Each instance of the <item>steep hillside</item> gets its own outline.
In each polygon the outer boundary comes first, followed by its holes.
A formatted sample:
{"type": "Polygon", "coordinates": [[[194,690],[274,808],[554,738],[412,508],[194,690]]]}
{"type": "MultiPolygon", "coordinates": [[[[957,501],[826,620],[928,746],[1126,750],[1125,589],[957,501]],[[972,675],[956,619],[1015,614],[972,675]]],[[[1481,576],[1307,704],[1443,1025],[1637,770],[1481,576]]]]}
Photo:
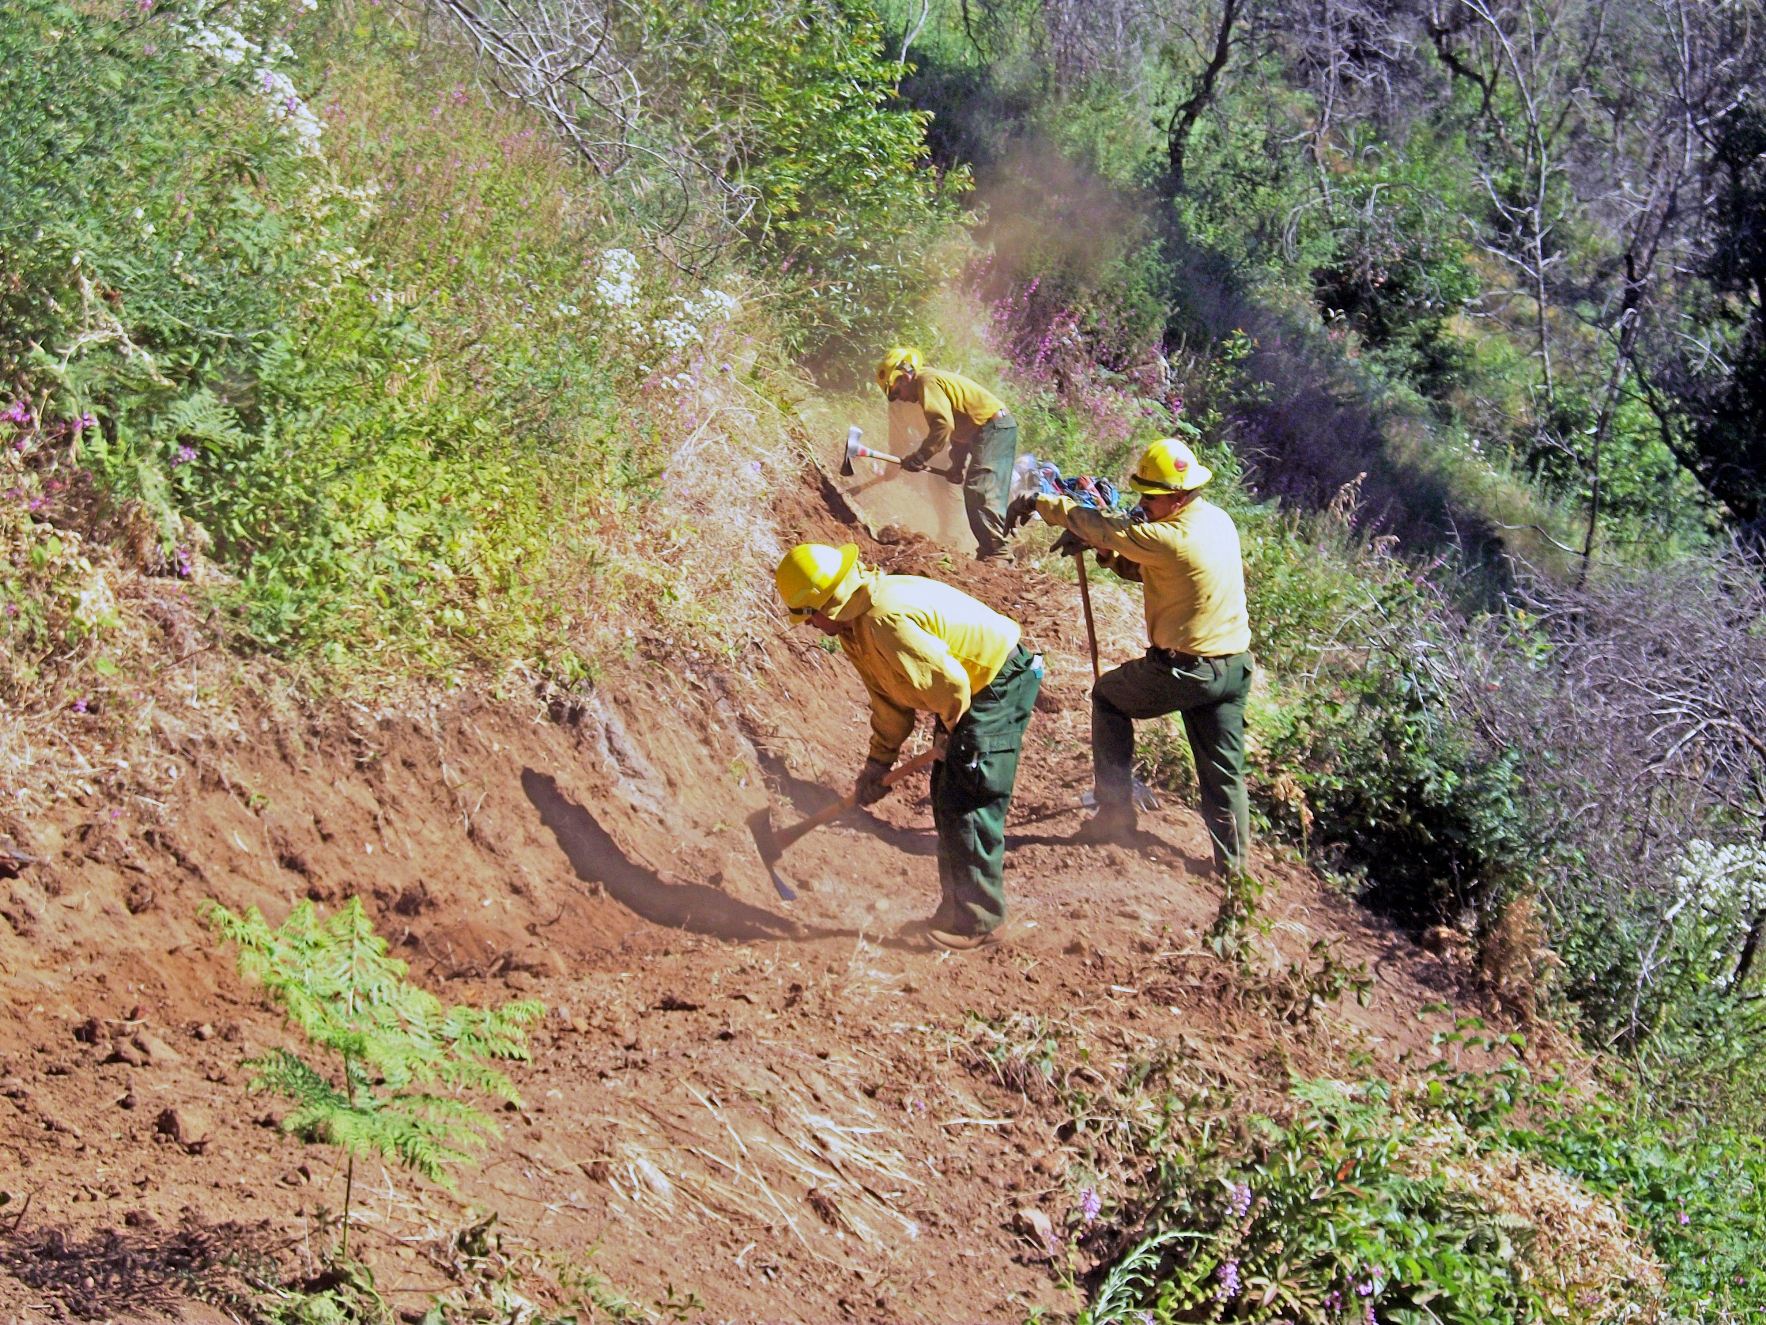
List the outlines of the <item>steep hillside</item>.
{"type": "Polygon", "coordinates": [[[1423,1060],[1473,986],[1469,966],[1377,926],[1302,870],[1264,857],[1271,927],[1250,964],[1225,963],[1201,943],[1217,905],[1198,819],[1168,803],[1130,850],[1072,844],[1088,779],[1086,659],[1069,589],[1032,571],[976,569],[913,535],[840,526],[815,485],[785,499],[780,522],[798,535],[861,539],[867,556],[895,569],[936,571],[1023,620],[1052,663],[1012,812],[1007,889],[1032,931],[1019,946],[969,957],[936,952],[915,931],[938,896],[928,804],[918,787],[807,839],[784,859],[802,897],[788,906],[774,895],[743,822],[769,804],[781,819],[820,807],[856,763],[865,709],[850,668],[781,626],[741,673],[646,646],[576,706],[457,692],[393,706],[245,707],[235,733],[175,750],[184,773],[163,804],[87,797],[15,829],[29,863],[11,881],[0,945],[9,1240],[0,1244],[0,1304],[21,1318],[47,1311],[95,1319],[247,1310],[270,1285],[316,1276],[344,1182],[333,1151],[277,1133],[277,1102],[247,1095],[241,1060],[289,1038],[196,921],[203,897],[280,916],[300,896],[330,904],[359,893],[420,981],[454,1002],[534,995],[550,1007],[501,1138],[452,1196],[393,1171],[358,1175],[355,1247],[392,1305],[413,1320],[437,1293],[492,1304],[494,1283],[536,1300],[580,1295],[585,1269],[648,1301],[724,1319],[1011,1319],[1080,1305],[1060,1283],[1120,1251],[1076,1213],[1090,1190],[1114,1208],[1140,1179],[1130,1150],[1096,1119],[1145,1076],[1245,1111],[1283,1111],[1290,1078],[1366,1071],[1396,1078],[1423,1060]],[[1368,1006],[1359,1007],[1329,963],[1370,976],[1368,1006]],[[1074,1086],[1093,1097],[1097,1117],[1074,1116],[1074,1086]],[[1315,940],[1338,942],[1321,967],[1315,940]]]}

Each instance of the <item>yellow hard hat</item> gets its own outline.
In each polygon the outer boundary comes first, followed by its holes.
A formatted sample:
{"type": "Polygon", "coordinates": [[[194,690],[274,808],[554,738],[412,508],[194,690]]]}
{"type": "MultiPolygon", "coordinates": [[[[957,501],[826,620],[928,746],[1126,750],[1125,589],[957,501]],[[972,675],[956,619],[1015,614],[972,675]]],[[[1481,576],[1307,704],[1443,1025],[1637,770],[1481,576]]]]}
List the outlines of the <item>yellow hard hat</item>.
{"type": "Polygon", "coordinates": [[[796,546],[787,553],[777,567],[775,578],[779,593],[792,617],[799,620],[824,607],[857,563],[859,550],[855,543],[838,548],[823,544],[807,543],[796,546]]]}
{"type": "Polygon", "coordinates": [[[1212,471],[1200,463],[1187,445],[1176,438],[1166,438],[1154,442],[1147,448],[1129,482],[1138,493],[1156,495],[1193,491],[1211,481],[1212,471]]]}
{"type": "Polygon", "coordinates": [[[905,372],[918,373],[922,365],[922,356],[917,349],[899,346],[890,349],[879,363],[876,370],[876,379],[886,395],[905,372]]]}

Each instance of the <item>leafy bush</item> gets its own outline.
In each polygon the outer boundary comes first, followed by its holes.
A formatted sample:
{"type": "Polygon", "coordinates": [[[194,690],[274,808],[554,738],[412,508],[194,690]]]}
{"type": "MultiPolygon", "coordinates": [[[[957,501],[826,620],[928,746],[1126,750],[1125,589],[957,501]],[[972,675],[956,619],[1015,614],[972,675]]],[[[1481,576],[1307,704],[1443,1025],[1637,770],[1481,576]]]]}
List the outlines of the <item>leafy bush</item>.
{"type": "Polygon", "coordinates": [[[202,578],[252,645],[286,654],[317,652],[336,670],[517,666],[542,685],[578,685],[625,625],[624,601],[713,648],[735,648],[759,607],[747,561],[767,558],[766,502],[792,447],[784,392],[767,380],[789,348],[871,339],[902,320],[944,269],[934,257],[962,196],[961,176],[940,183],[921,164],[923,119],[890,103],[892,70],[864,13],[799,6],[776,28],[754,4],[644,10],[668,42],[645,50],[651,73],[677,85],[666,130],[716,154],[764,204],[732,252],[707,260],[636,242],[641,231],[611,185],[578,168],[525,108],[467,92],[471,68],[395,7],[185,2],[91,8],[28,0],[0,19],[0,251],[15,278],[0,295],[0,373],[21,392],[19,497],[43,520],[90,529],[122,513],[151,536],[122,550],[150,574],[184,576],[207,553],[231,579],[202,578]],[[662,502],[688,546],[664,573],[627,512],[662,502]],[[745,518],[712,520],[710,472],[745,518]]]}
{"type": "Polygon", "coordinates": [[[1332,332],[1353,331],[1391,373],[1432,397],[1442,397],[1458,384],[1469,358],[1466,347],[1447,328],[1451,319],[1482,290],[1464,236],[1464,225],[1441,189],[1443,181],[1422,142],[1412,142],[1412,152],[1397,165],[1383,161],[1355,173],[1333,190],[1327,214],[1335,219],[1330,259],[1312,272],[1315,298],[1332,332]]]}
{"type": "Polygon", "coordinates": [[[1546,1121],[1504,1131],[1503,1142],[1574,1176],[1590,1189],[1620,1200],[1647,1239],[1665,1271],[1665,1317],[1678,1321],[1742,1321],[1766,1312],[1766,1273],[1761,1273],[1760,1248],[1766,1244],[1766,1144],[1753,1128],[1663,1118],[1639,1097],[1629,1106],[1620,1098],[1582,1099],[1556,1117],[1550,1116],[1550,1093],[1534,1112],[1546,1121]]]}
{"type": "Polygon", "coordinates": [[[1112,1266],[1081,1319],[1087,1325],[1136,1321],[1378,1321],[1404,1325],[1536,1320],[1542,1312],[1590,1321],[1625,1318],[1650,1293],[1658,1271],[1632,1247],[1624,1222],[1545,1170],[1527,1170],[1442,1109],[1397,1108],[1387,1085],[1314,1082],[1295,1085],[1298,1116],[1286,1126],[1263,1120],[1249,1154],[1210,1131],[1160,1164],[1150,1182],[1154,1205],[1139,1242],[1112,1266]]]}
{"type": "Polygon", "coordinates": [[[746,248],[735,254],[772,288],[778,322],[792,351],[849,381],[885,337],[893,339],[952,266],[940,255],[969,184],[966,167],[935,173],[925,164],[928,114],[903,107],[894,92],[903,71],[886,53],[874,10],[852,0],[716,0],[684,6],[648,0],[615,6],[540,6],[519,0],[494,10],[438,4],[474,45],[498,86],[552,121],[564,140],[609,184],[611,199],[665,252],[699,272],[743,239],[746,248]],[[576,59],[570,79],[555,78],[555,61],[576,59]]]}

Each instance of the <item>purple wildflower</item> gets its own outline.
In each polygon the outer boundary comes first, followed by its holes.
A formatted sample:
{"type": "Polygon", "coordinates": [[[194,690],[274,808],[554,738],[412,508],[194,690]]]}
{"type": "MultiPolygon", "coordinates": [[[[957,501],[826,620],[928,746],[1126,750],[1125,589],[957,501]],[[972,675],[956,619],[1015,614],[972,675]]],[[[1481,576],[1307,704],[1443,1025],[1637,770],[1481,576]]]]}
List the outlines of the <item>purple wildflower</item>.
{"type": "Polygon", "coordinates": [[[1248,1184],[1238,1183],[1232,1186],[1229,1201],[1229,1207],[1234,1219],[1243,1219],[1247,1214],[1252,1203],[1252,1192],[1248,1184]]]}
{"type": "Polygon", "coordinates": [[[1096,1221],[1101,1211],[1101,1199],[1096,1191],[1092,1189],[1086,1189],[1080,1193],[1079,1210],[1085,1223],[1089,1224],[1096,1221]]]}
{"type": "Polygon", "coordinates": [[[89,701],[85,699],[79,699],[74,701],[71,707],[75,713],[84,714],[89,713],[89,701]]]}
{"type": "Polygon", "coordinates": [[[1216,1292],[1216,1301],[1227,1304],[1237,1299],[1241,1291],[1239,1271],[1239,1263],[1237,1259],[1228,1259],[1217,1268],[1216,1276],[1219,1281],[1219,1287],[1216,1292]]]}
{"type": "Polygon", "coordinates": [[[1678,1214],[1678,1221],[1681,1226],[1685,1226],[1691,1223],[1690,1216],[1682,1209],[1678,1214]]]}
{"type": "Polygon", "coordinates": [[[1327,1310],[1334,1311],[1338,1310],[1342,1307],[1343,1299],[1340,1290],[1332,1290],[1324,1299],[1323,1305],[1327,1310]]]}
{"type": "Polygon", "coordinates": [[[176,466],[192,462],[196,459],[197,452],[191,446],[182,444],[176,449],[172,462],[176,466]]]}
{"type": "Polygon", "coordinates": [[[10,617],[18,615],[19,611],[18,604],[9,601],[5,606],[5,615],[10,617]]]}
{"type": "Polygon", "coordinates": [[[179,577],[188,577],[191,573],[191,562],[190,555],[186,549],[179,547],[174,550],[174,561],[176,573],[179,577]]]}
{"type": "Polygon", "coordinates": [[[1368,1297],[1372,1295],[1375,1287],[1371,1280],[1357,1286],[1357,1293],[1363,1297],[1368,1297]]]}
{"type": "Polygon", "coordinates": [[[23,400],[15,400],[4,412],[0,412],[0,417],[16,424],[24,424],[29,422],[31,418],[29,407],[23,400]]]}

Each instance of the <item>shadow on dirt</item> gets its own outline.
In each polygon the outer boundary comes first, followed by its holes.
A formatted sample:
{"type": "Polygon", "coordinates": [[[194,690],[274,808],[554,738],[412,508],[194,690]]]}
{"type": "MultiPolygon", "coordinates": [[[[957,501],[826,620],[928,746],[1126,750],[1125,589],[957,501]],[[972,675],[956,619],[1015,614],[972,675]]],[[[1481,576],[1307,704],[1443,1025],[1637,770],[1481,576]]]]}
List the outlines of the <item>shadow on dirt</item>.
{"type": "Polygon", "coordinates": [[[524,791],[558,841],[580,879],[602,885],[609,896],[652,923],[734,941],[819,936],[791,920],[750,905],[706,885],[664,882],[654,871],[628,858],[593,815],[561,794],[553,778],[524,767],[521,778],[524,791]]]}
{"type": "Polygon", "coordinates": [[[13,1234],[0,1244],[0,1268],[48,1299],[55,1299],[71,1316],[84,1320],[141,1318],[148,1313],[176,1314],[179,1301],[198,1298],[230,1310],[236,1316],[249,1306],[254,1285],[279,1283],[276,1253],[290,1244],[272,1235],[267,1220],[253,1227],[230,1222],[211,1226],[188,1217],[173,1230],[154,1227],[103,1230],[77,1241],[60,1229],[42,1228],[13,1234]]]}
{"type": "MultiPolygon", "coordinates": [[[[783,760],[767,751],[761,743],[750,739],[767,785],[788,800],[798,815],[808,816],[823,810],[838,799],[836,793],[821,784],[798,778],[791,774],[783,760]]],[[[935,834],[923,830],[898,828],[862,809],[855,809],[839,817],[835,822],[860,829],[906,855],[934,857],[937,849],[935,834]]],[[[895,794],[915,794],[916,787],[905,783],[895,794]]],[[[924,773],[919,780],[919,788],[924,788],[924,773]]]]}

